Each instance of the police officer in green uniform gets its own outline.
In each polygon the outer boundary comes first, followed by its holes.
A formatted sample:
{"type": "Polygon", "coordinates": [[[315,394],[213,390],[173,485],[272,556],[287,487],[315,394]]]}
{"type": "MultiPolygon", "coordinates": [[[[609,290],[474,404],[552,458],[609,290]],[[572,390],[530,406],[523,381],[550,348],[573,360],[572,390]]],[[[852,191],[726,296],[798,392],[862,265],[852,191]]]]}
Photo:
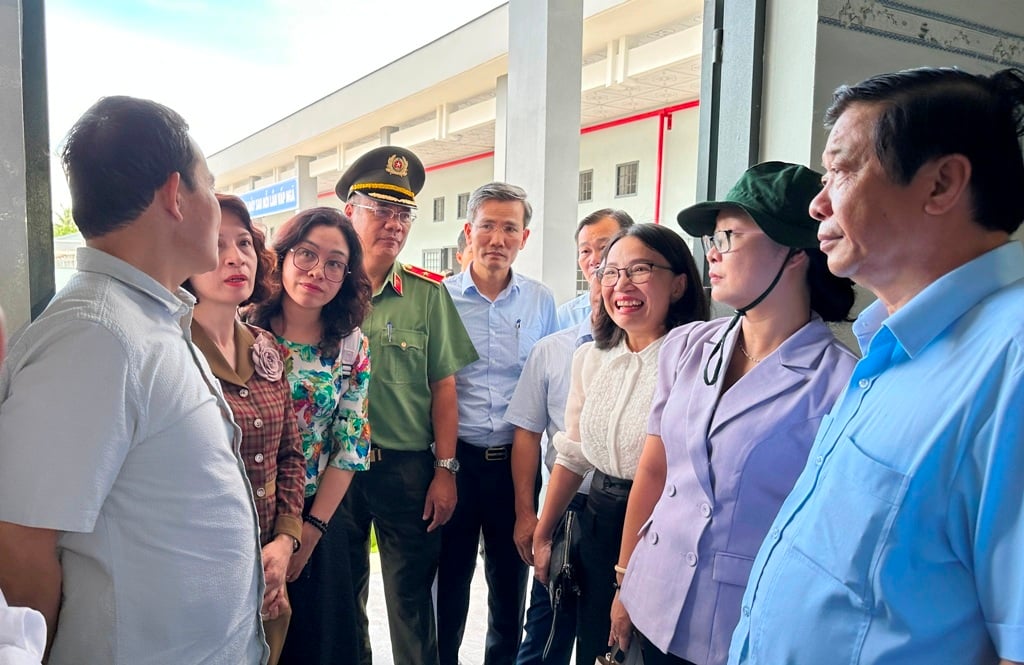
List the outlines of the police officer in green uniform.
{"type": "Polygon", "coordinates": [[[369,411],[372,444],[369,470],[356,475],[338,513],[348,531],[361,640],[359,647],[361,665],[370,665],[371,654],[366,613],[369,574],[368,555],[370,525],[374,524],[379,548],[394,659],[397,664],[437,665],[438,657],[431,588],[438,565],[441,541],[439,528],[449,520],[456,505],[456,446],[458,419],[454,373],[479,357],[438,274],[396,261],[416,217],[415,195],[422,188],[426,173],[417,155],[401,147],[384,146],[367,152],[347,169],[335,189],[362,242],[366,270],[373,284],[373,309],[361,327],[369,339],[371,360],[369,411]]]}

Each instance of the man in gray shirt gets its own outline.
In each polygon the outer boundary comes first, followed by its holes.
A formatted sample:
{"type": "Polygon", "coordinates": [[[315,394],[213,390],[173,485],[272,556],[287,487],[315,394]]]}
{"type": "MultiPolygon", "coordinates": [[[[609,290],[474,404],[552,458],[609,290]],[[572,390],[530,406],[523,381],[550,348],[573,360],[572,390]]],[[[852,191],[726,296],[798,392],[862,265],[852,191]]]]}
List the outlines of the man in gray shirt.
{"type": "Polygon", "coordinates": [[[259,613],[263,591],[256,512],[238,453],[240,434],[214,378],[189,336],[193,298],[179,286],[188,276],[215,268],[220,211],[213,189],[213,177],[180,115],[152,101],[112,96],[97,102],[71,129],[62,156],[72,195],[74,217],[87,242],[77,256],[79,272],[13,344],[0,376],[0,587],[10,604],[37,608],[46,618],[51,649],[48,663],[109,663],[129,665],[152,663],[254,664],[267,661],[259,613]]]}

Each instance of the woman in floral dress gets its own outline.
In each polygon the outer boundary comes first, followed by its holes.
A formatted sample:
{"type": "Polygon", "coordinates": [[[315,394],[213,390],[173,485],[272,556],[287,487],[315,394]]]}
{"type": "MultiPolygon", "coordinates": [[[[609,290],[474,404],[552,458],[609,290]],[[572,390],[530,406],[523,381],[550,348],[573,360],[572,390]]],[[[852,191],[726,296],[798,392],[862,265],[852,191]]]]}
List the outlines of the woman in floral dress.
{"type": "Polygon", "coordinates": [[[354,472],[367,469],[370,434],[366,411],[370,364],[367,340],[358,327],[370,308],[370,283],[362,264],[362,248],[350,221],[337,209],[323,207],[303,211],[279,227],[273,249],[277,252],[277,293],[252,307],[249,320],[274,332],[284,360],[284,372],[291,386],[306,465],[301,548],[293,555],[286,574],[293,615],[280,663],[307,665],[356,662],[356,616],[345,529],[329,527],[332,518],[350,484],[354,472]]]}

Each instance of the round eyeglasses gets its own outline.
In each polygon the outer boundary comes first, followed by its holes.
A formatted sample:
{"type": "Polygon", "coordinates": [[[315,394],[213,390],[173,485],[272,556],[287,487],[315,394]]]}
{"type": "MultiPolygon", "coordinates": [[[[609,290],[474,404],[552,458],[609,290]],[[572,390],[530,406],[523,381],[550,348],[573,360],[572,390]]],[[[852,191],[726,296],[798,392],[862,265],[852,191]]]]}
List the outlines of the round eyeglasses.
{"type": "Polygon", "coordinates": [[[634,284],[642,284],[649,281],[654,270],[657,269],[666,270],[672,272],[672,268],[667,266],[662,266],[651,263],[636,263],[629,266],[622,268],[604,266],[597,269],[595,273],[598,277],[602,286],[613,287],[619,282],[619,273],[624,273],[629,281],[634,284]]]}
{"type": "Polygon", "coordinates": [[[745,231],[739,232],[727,229],[716,231],[711,235],[705,235],[701,237],[702,245],[706,254],[712,247],[722,254],[728,253],[733,250],[732,243],[732,237],[750,234],[763,234],[763,231],[745,231]]]}
{"type": "Polygon", "coordinates": [[[388,207],[378,206],[369,206],[356,203],[350,203],[354,207],[370,210],[376,220],[385,223],[396,220],[404,226],[409,226],[417,219],[417,215],[414,211],[408,210],[400,210],[388,207]]]}
{"type": "MultiPolygon", "coordinates": [[[[320,264],[320,256],[311,250],[303,247],[295,247],[290,250],[294,266],[300,270],[308,272],[320,264]]],[[[349,265],[342,261],[334,259],[329,259],[323,263],[323,270],[325,279],[334,283],[341,283],[349,273],[349,265]]]]}

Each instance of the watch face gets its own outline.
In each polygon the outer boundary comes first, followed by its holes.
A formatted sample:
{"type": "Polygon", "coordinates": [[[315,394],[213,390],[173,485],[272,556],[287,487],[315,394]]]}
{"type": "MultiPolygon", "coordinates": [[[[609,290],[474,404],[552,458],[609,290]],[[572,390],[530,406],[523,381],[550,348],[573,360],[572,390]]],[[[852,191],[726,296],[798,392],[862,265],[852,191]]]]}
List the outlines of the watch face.
{"type": "Polygon", "coordinates": [[[448,468],[454,473],[457,473],[460,469],[460,463],[458,459],[451,459],[448,464],[448,468]]]}
{"type": "Polygon", "coordinates": [[[443,468],[454,474],[458,472],[460,468],[460,464],[457,458],[449,458],[451,459],[437,460],[435,462],[435,467],[443,468]]]}

